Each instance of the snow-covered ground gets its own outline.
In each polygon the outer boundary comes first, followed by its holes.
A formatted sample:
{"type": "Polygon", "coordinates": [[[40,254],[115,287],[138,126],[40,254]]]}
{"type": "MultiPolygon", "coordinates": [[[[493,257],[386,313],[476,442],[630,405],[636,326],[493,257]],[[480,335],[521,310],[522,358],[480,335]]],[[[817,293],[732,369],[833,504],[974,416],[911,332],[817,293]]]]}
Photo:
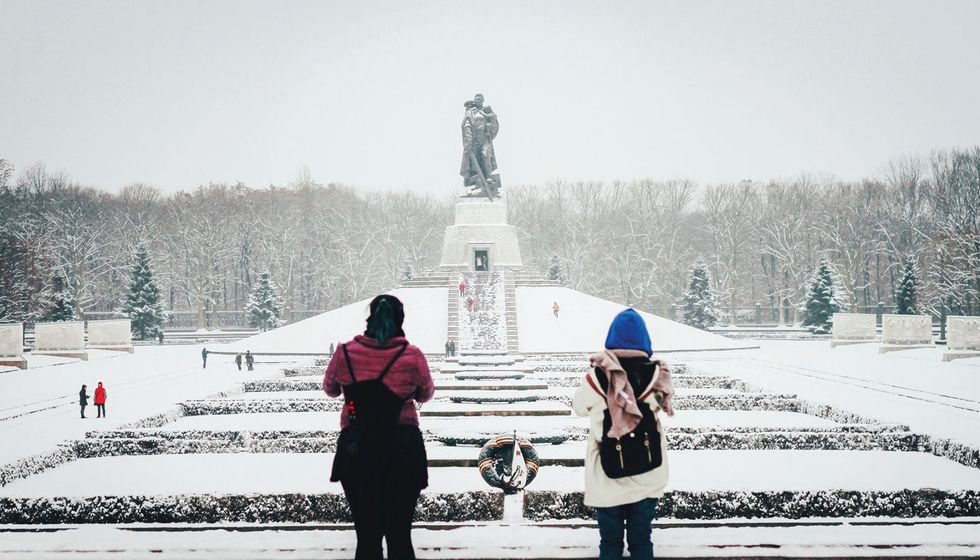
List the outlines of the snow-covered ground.
{"type": "MultiPolygon", "coordinates": [[[[938,520],[919,524],[883,526],[856,523],[825,522],[792,524],[760,523],[753,526],[732,526],[726,523],[658,523],[654,535],[656,556],[662,558],[752,557],[784,558],[789,557],[832,558],[855,557],[973,557],[980,546],[980,526],[975,519],[958,524],[938,520]]],[[[52,532],[6,533],[0,539],[0,558],[44,560],[67,558],[121,558],[136,560],[166,558],[185,560],[251,560],[348,559],[353,557],[356,540],[352,529],[313,524],[301,527],[242,532],[233,526],[204,526],[176,532],[133,527],[119,528],[110,526],[52,527],[52,532]]],[[[596,558],[598,533],[594,523],[532,527],[502,523],[475,523],[448,531],[443,524],[425,524],[412,532],[418,558],[434,560],[494,558],[596,558]]]]}
{"type": "Polygon", "coordinates": [[[710,355],[685,354],[676,356],[695,370],[703,369],[736,377],[775,392],[791,391],[808,400],[838,407],[883,421],[907,424],[912,430],[940,438],[947,438],[980,448],[980,357],[943,363],[941,347],[878,354],[878,344],[865,344],[830,348],[827,341],[767,341],[757,341],[761,349],[710,355]]]}
{"type": "MultiPolygon", "coordinates": [[[[230,356],[210,355],[206,371],[201,366],[201,345],[163,346],[137,346],[134,354],[96,351],[89,361],[56,359],[32,355],[29,369],[0,373],[0,465],[34,454],[53,451],[59,442],[83,437],[86,431],[113,428],[171,410],[175,404],[190,398],[200,398],[235,387],[240,381],[274,376],[282,365],[257,362],[255,372],[238,371],[230,356]],[[107,390],[106,419],[95,419],[94,390],[101,380],[107,390]],[[78,397],[82,383],[90,396],[85,419],[80,419],[78,397]],[[37,358],[47,367],[33,367],[37,358]],[[58,366],[48,362],[61,360],[58,366]]],[[[208,345],[209,350],[222,350],[220,345],[208,345]]]]}
{"type": "MultiPolygon", "coordinates": [[[[283,352],[326,353],[331,343],[345,342],[364,331],[369,305],[372,297],[334,310],[229,344],[230,347],[243,352],[248,348],[253,352],[283,352]]],[[[409,341],[427,353],[443,353],[445,348],[448,319],[448,288],[401,288],[387,292],[401,299],[405,308],[404,330],[409,341]]]]}
{"type": "MultiPolygon", "coordinates": [[[[564,287],[517,287],[516,292],[518,327],[521,352],[592,352],[602,347],[611,321],[625,306],[564,287]],[[553,315],[552,305],[555,301],[560,305],[560,312],[557,318],[553,315]]],[[[707,350],[745,348],[757,346],[753,341],[733,340],[640,311],[647,324],[654,350],[660,352],[683,350],[707,350]]]]}
{"type": "MultiPolygon", "coordinates": [[[[202,494],[228,494],[341,493],[341,486],[328,480],[333,454],[304,453],[204,454],[105,457],[76,460],[26,479],[17,480],[0,489],[0,497],[35,498],[49,496],[126,496],[202,494]]],[[[803,491],[836,490],[889,491],[926,488],[955,490],[980,489],[980,471],[927,453],[872,451],[725,450],[721,451],[672,451],[668,454],[671,476],[669,489],[688,491],[725,490],[762,491],[803,491]]],[[[476,468],[440,467],[432,471],[428,492],[454,492],[487,489],[476,468]]],[[[581,491],[584,481],[583,467],[547,467],[540,470],[531,490],[581,491]]],[[[434,455],[477,459],[478,448],[443,448],[434,455]]],[[[584,442],[573,442],[545,451],[546,456],[562,455],[559,450],[578,447],[578,456],[584,455],[584,442]]]]}

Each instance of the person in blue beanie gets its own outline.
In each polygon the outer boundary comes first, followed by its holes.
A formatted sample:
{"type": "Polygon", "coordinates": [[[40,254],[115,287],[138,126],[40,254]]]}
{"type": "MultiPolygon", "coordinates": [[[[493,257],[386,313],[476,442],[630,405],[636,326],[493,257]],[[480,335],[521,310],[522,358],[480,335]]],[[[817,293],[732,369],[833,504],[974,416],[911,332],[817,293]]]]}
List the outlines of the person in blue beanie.
{"type": "Polygon", "coordinates": [[[607,334],[604,350],[590,357],[591,370],[584,378],[574,397],[573,408],[577,415],[590,418],[590,434],[587,442],[585,464],[585,505],[595,507],[600,536],[599,560],[622,559],[624,550],[624,526],[631,560],[653,560],[652,525],[668,480],[666,437],[656,415],[661,411],[673,416],[672,397],[674,392],[669,370],[664,362],[652,359],[653,352],[650,334],[641,315],[629,307],[614,318],[607,334]]]}

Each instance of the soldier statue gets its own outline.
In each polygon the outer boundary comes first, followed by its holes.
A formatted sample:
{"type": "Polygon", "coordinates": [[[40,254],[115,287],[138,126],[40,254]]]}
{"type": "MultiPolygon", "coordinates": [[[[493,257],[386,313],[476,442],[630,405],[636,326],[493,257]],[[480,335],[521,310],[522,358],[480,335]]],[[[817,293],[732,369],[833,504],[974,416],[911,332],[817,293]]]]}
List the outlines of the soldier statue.
{"type": "Polygon", "coordinates": [[[473,100],[464,102],[464,118],[462,124],[463,154],[460,173],[463,178],[464,186],[471,188],[465,196],[469,197],[484,196],[491,200],[499,196],[501,184],[492,143],[497,134],[499,127],[497,116],[490,106],[484,106],[484,96],[478,93],[473,100]]]}

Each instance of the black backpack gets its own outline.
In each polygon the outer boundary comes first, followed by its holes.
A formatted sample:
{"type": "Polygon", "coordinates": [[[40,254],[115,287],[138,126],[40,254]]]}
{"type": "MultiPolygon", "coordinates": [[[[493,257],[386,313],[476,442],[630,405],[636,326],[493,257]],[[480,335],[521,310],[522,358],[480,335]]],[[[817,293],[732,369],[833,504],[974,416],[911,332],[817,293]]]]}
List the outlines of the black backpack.
{"type": "Polygon", "coordinates": [[[341,346],[353,383],[343,386],[345,401],[344,406],[348,413],[349,426],[342,431],[338,439],[331,480],[338,481],[355,474],[376,459],[375,455],[383,452],[397,426],[404,403],[409,399],[404,399],[395,393],[382,382],[384,378],[398,359],[402,356],[409,344],[405,343],[375,379],[358,381],[353,369],[346,345],[341,346]]]}
{"type": "MultiPolygon", "coordinates": [[[[655,414],[648,403],[639,400],[642,391],[646,387],[638,387],[633,381],[632,376],[628,370],[626,374],[638,400],[637,404],[643,418],[634,430],[620,438],[612,438],[607,435],[612,426],[611,416],[608,407],[604,412],[602,438],[599,448],[601,466],[608,477],[614,479],[632,476],[651,471],[661,466],[663,461],[660,432],[655,414]]],[[[603,370],[596,367],[595,372],[604,396],[608,390],[609,379],[603,370]]],[[[655,361],[643,364],[644,368],[656,368],[660,363],[655,361]]]]}

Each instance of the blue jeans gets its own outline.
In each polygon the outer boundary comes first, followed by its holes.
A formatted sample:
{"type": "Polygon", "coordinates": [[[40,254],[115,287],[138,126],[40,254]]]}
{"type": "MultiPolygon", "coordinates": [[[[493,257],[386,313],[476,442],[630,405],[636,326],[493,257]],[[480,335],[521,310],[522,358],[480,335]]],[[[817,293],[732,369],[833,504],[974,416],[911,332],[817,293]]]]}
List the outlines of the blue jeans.
{"type": "Polygon", "coordinates": [[[624,524],[631,560],[653,560],[653,545],[651,539],[652,523],[655,518],[659,500],[655,498],[648,498],[637,502],[621,506],[596,508],[597,519],[600,535],[600,547],[599,560],[619,560],[623,558],[624,542],[624,524]]]}

